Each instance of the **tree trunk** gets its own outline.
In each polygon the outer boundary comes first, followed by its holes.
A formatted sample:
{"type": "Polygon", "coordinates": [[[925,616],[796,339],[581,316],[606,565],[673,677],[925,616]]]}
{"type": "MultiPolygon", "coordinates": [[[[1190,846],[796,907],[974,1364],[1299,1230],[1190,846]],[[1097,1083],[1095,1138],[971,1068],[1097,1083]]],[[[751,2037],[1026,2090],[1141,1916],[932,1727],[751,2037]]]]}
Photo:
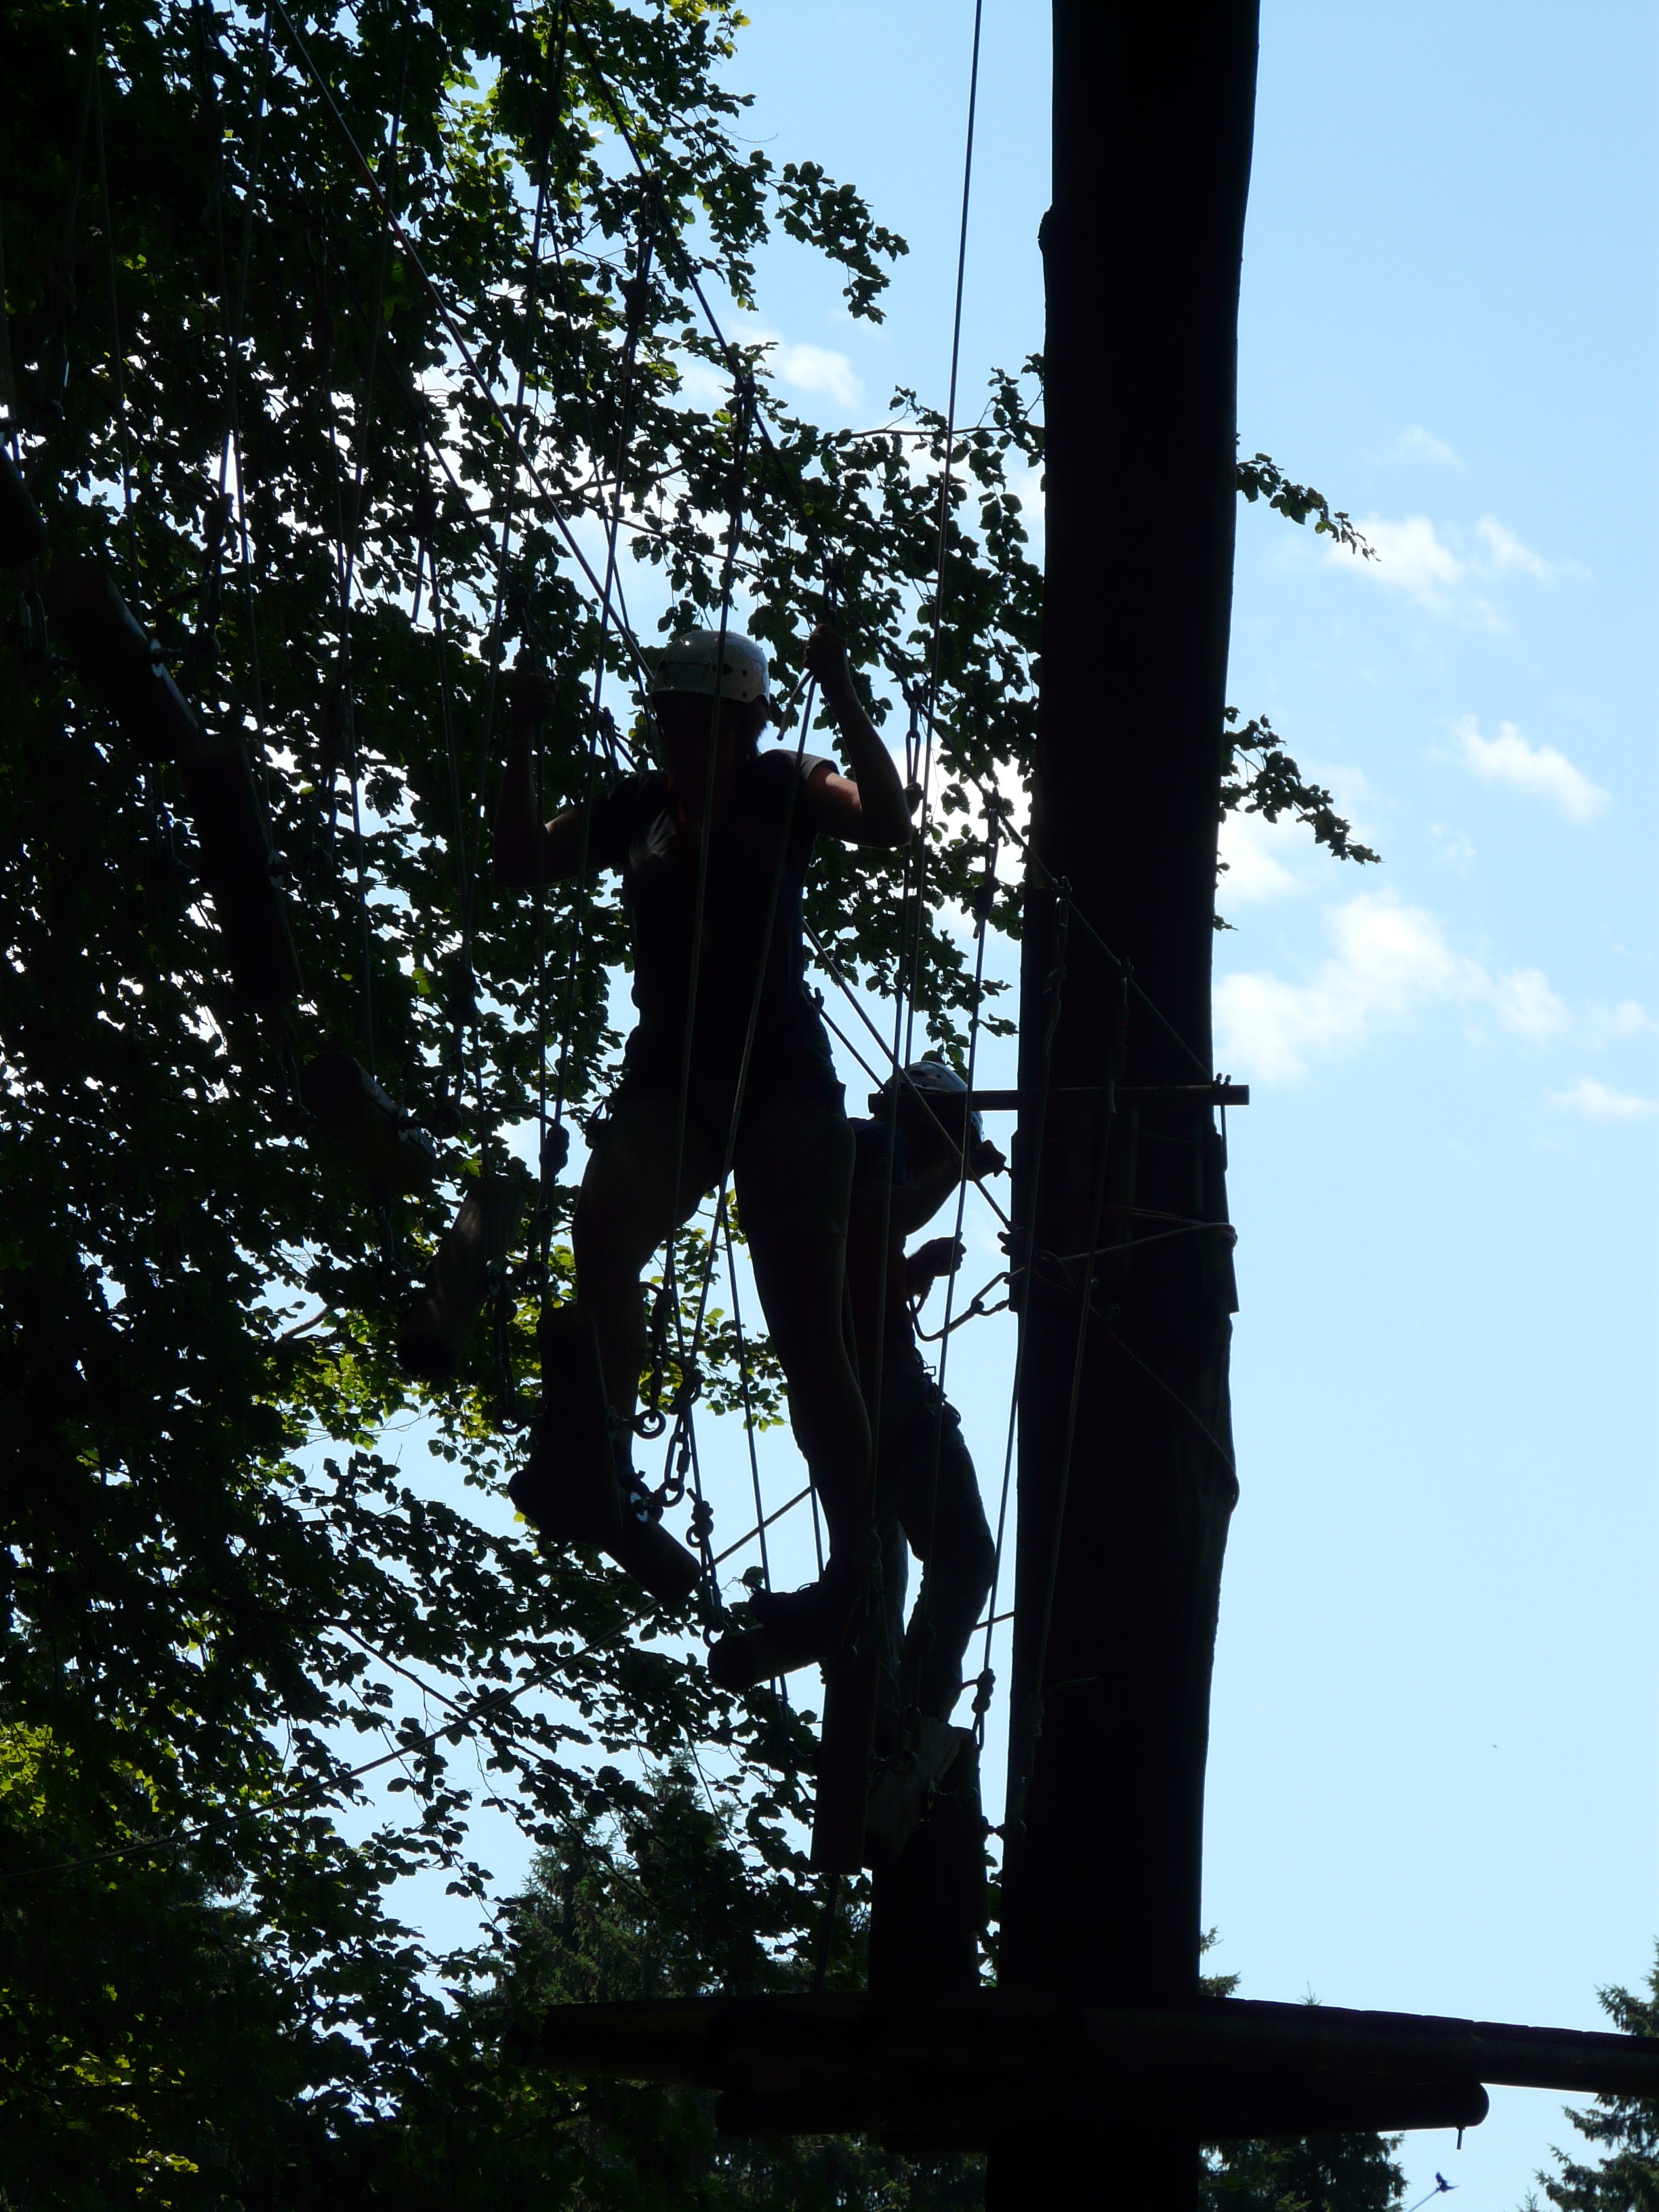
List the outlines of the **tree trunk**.
{"type": "MultiPolygon", "coordinates": [[[[1226,1382],[1232,1276],[1220,1139],[1202,1091],[1146,1098],[1148,1087],[1203,1085],[1211,1073],[1210,963],[1235,509],[1237,306],[1253,118],[1256,0],[1054,0],[1054,202],[1046,221],[1047,561],[1042,700],[1023,971],[1021,1097],[1013,1218],[1034,1224],[1025,1285],[1011,1759],[1000,1973],[1005,1988],[1071,1990],[1128,2004],[1182,2005],[1197,1992],[1203,1769],[1220,1571],[1235,1486],[1226,1382]],[[1060,1085],[1108,1086],[1115,1073],[1136,1100],[1057,1095],[1060,1085]]],[[[1076,2124],[993,2153],[990,2199],[997,2212],[1088,2201],[1189,2208],[1196,2197],[1197,2145],[1154,2136],[1107,2144],[1080,2112],[1076,2124]]]]}

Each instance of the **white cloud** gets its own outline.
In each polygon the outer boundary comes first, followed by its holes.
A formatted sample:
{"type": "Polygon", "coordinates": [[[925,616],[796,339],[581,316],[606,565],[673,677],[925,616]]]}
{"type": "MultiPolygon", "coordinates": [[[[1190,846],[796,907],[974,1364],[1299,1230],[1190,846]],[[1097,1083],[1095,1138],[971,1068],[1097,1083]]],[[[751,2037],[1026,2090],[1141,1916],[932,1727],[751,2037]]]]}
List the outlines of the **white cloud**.
{"type": "Polygon", "coordinates": [[[1476,856],[1476,848],[1473,840],[1466,832],[1452,830],[1443,823],[1432,823],[1428,826],[1437,858],[1461,875],[1467,874],[1476,856]]]}
{"type": "Polygon", "coordinates": [[[1511,722],[1502,723],[1495,738],[1482,738],[1474,715],[1464,715],[1453,725],[1460,762],[1483,781],[1504,785],[1528,795],[1542,798],[1572,822],[1588,823],[1605,810],[1610,798],[1553,745],[1532,745],[1511,722]]]}
{"type": "Polygon", "coordinates": [[[1564,1109],[1577,1112],[1593,1121],[1620,1121],[1647,1116],[1659,1111],[1659,1100],[1647,1099],[1635,1094],[1616,1091],[1586,1075],[1567,1091],[1552,1094],[1551,1103],[1564,1109]]]}
{"type": "Polygon", "coordinates": [[[1589,1042],[1598,1045],[1659,1030],[1659,1023],[1636,1001],[1626,1000],[1611,1007],[1595,1006],[1588,1008],[1583,1024],[1589,1042]]]}
{"type": "Polygon", "coordinates": [[[682,358],[677,364],[680,394],[694,408],[705,412],[714,412],[729,403],[731,389],[730,379],[719,374],[711,365],[694,356],[682,358]]]}
{"type": "Polygon", "coordinates": [[[1571,1017],[1565,1003],[1555,994],[1541,970],[1531,969],[1513,971],[1495,980],[1489,991],[1492,1003],[1502,1026],[1533,1042],[1544,1042],[1572,1027],[1571,1017]]]}
{"type": "Polygon", "coordinates": [[[793,344],[779,343],[774,356],[778,374],[785,383],[803,392],[826,396],[844,408],[854,408],[863,400],[864,385],[844,353],[804,343],[793,344]]]}
{"type": "Polygon", "coordinates": [[[1358,568],[1388,588],[1401,591],[1437,611],[1450,610],[1452,590],[1464,580],[1468,567],[1452,548],[1442,541],[1431,518],[1418,514],[1397,522],[1378,518],[1368,519],[1361,526],[1362,533],[1377,554],[1375,562],[1358,562],[1358,568]]]}
{"type": "Polygon", "coordinates": [[[1294,1081],[1313,1059],[1359,1049],[1378,1033],[1406,1027],[1425,1007],[1450,1005],[1490,1014],[1501,1026],[1534,1042],[1559,1034],[1571,1025],[1571,1016],[1540,971],[1528,969],[1495,976],[1484,964],[1449,946],[1438,918],[1386,892],[1358,894],[1326,915],[1334,950],[1306,982],[1294,982],[1269,973],[1236,972],[1220,978],[1216,993],[1219,1064],[1241,1068],[1263,1081],[1294,1081]]]}
{"type": "Polygon", "coordinates": [[[1285,817],[1271,824],[1260,813],[1231,813],[1223,818],[1219,834],[1219,854],[1225,866],[1218,896],[1224,908],[1260,903],[1298,893],[1304,888],[1284,860],[1298,839],[1304,842],[1308,836],[1285,817]]]}
{"type": "Polygon", "coordinates": [[[1498,609],[1473,586],[1520,573],[1547,583],[1561,572],[1492,516],[1482,518],[1473,532],[1483,550],[1472,553],[1465,550],[1461,532],[1449,525],[1443,534],[1430,516],[1417,514],[1398,520],[1373,515],[1360,521],[1358,528],[1376,555],[1375,560],[1361,560],[1334,543],[1328,550],[1328,558],[1346,562],[1352,571],[1388,589],[1400,592],[1439,617],[1469,627],[1495,629],[1506,626],[1498,609]]]}
{"type": "Polygon", "coordinates": [[[1400,461],[1420,462],[1465,471],[1466,465],[1451,445],[1418,424],[1412,424],[1401,432],[1394,443],[1394,458],[1400,461]]]}
{"type": "Polygon", "coordinates": [[[1487,548],[1486,561],[1475,564],[1477,573],[1495,576],[1518,571],[1543,582],[1552,582],[1559,572],[1555,565],[1545,560],[1494,517],[1486,516],[1475,525],[1476,534],[1487,548]]]}
{"type": "Polygon", "coordinates": [[[838,406],[849,410],[858,408],[863,400],[865,386],[845,353],[811,343],[790,342],[774,331],[760,325],[744,325],[733,333],[742,345],[766,348],[773,372],[784,385],[803,394],[827,398],[838,406]]]}

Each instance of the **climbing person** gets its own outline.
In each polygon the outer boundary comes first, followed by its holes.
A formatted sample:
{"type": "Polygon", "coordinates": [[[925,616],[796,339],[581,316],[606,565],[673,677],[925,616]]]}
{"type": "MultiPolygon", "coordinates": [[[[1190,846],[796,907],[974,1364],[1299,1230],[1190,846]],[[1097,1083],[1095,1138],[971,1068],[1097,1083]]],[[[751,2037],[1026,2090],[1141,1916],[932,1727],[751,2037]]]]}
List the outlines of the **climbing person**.
{"type": "Polygon", "coordinates": [[[853,1141],[825,1032],[804,980],[801,897],[815,837],[891,848],[908,838],[910,817],[898,774],[858,696],[842,641],[823,624],[809,638],[805,659],[837,728],[850,774],[822,757],[758,744],[769,713],[767,656],[747,637],[700,629],[673,637],[659,653],[648,700],[653,769],[623,776],[597,799],[586,828],[580,806],[542,821],[535,803],[532,747],[553,695],[546,676],[521,667],[512,682],[512,740],[493,833],[496,881],[513,889],[573,878],[586,859],[619,874],[632,935],[635,1026],[604,1123],[594,1127],[573,1225],[574,1354],[554,1362],[572,1402],[558,1404],[544,1363],[544,1410],[513,1496],[544,1534],[600,1540],[664,1598],[688,1595],[696,1565],[658,1525],[630,1452],[647,1334],[640,1277],[648,1258],[717,1183],[731,1143],[737,1195],[766,1322],[786,1378],[792,1425],[825,1512],[830,1549],[822,1577],[802,1591],[774,1594],[769,1626],[789,1664],[804,1664],[834,1650],[862,1602],[868,1577],[870,1427],[840,1322],[853,1141]]]}
{"type": "MultiPolygon", "coordinates": [[[[872,1119],[852,1123],[854,1146],[843,1320],[875,1437],[873,1524],[878,1535],[890,1733],[910,1713],[947,1723],[961,1693],[963,1656],[992,1580],[995,1553],[957,1413],[940,1395],[917,1345],[915,1311],[939,1277],[956,1272],[964,1255],[958,1237],[936,1237],[907,1255],[904,1244],[956,1193],[964,1173],[975,1177],[1001,1172],[1006,1163],[967,1109],[967,1086],[952,1068],[932,1060],[917,1062],[869,1100],[872,1119]],[[907,1632],[903,1619],[909,1549],[923,1563],[923,1581],[907,1632]]],[[[767,1594],[756,1592],[750,1605],[759,1626],[731,1631],[711,1650],[710,1670],[723,1687],[743,1688],[779,1672],[775,1639],[767,1631],[767,1594]]]]}
{"type": "Polygon", "coordinates": [[[860,1376],[874,1431],[874,1488],[881,1547],[882,1595],[900,1711],[948,1723],[962,1691],[963,1654],[991,1584],[995,1552],[957,1412],[941,1395],[917,1343],[915,1313],[938,1278],[956,1273],[965,1255],[958,1236],[935,1237],[907,1254],[905,1243],[955,1195],[963,1179],[1001,1173],[1006,1163],[969,1107],[967,1085],[957,1072],[936,1059],[915,1062],[869,1099],[872,1120],[854,1123],[855,1156],[848,1248],[848,1308],[860,1376]],[[922,1582],[907,1629],[903,1619],[908,1550],[922,1563],[922,1582]]]}

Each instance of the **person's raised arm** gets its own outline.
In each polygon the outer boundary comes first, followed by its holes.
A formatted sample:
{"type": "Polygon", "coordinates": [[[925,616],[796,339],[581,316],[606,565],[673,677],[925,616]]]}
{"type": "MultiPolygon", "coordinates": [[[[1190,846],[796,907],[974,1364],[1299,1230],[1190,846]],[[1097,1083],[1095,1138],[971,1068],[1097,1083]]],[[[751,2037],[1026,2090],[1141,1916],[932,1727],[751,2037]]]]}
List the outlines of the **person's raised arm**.
{"type": "Polygon", "coordinates": [[[493,856],[496,882],[503,888],[524,888],[568,878],[576,873],[580,854],[580,809],[568,808],[544,824],[536,801],[533,756],[538,733],[553,702],[553,686],[544,671],[522,664],[514,669],[510,681],[511,723],[508,753],[494,821],[493,856]]]}
{"type": "Polygon", "coordinates": [[[898,770],[858,696],[844,645],[830,626],[819,624],[809,639],[805,659],[809,673],[817,680],[838,729],[852,773],[847,777],[821,768],[809,786],[817,828],[848,842],[890,846],[902,845],[910,835],[910,817],[898,770]]]}

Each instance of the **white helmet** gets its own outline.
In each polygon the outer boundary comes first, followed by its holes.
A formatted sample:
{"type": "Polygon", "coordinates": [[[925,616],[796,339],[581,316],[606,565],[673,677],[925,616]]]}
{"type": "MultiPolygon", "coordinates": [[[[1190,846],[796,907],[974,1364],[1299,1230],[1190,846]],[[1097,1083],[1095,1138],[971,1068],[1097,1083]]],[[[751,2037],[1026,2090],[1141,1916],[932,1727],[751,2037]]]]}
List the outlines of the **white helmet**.
{"type": "MultiPolygon", "coordinates": [[[[969,1088],[961,1074],[945,1062],[933,1059],[927,1059],[910,1064],[899,1077],[891,1077],[871,1099],[872,1110],[878,1113],[888,1109],[896,1091],[902,1089],[943,1098],[966,1100],[969,1088]]],[[[983,1140],[983,1121],[976,1109],[967,1115],[968,1127],[975,1142],[983,1140]]]]}
{"type": "Polygon", "coordinates": [[[718,630],[701,629],[678,634],[662,648],[652,682],[652,695],[687,694],[722,697],[744,704],[769,697],[769,662],[764,648],[750,638],[728,629],[722,640],[718,630]]]}

